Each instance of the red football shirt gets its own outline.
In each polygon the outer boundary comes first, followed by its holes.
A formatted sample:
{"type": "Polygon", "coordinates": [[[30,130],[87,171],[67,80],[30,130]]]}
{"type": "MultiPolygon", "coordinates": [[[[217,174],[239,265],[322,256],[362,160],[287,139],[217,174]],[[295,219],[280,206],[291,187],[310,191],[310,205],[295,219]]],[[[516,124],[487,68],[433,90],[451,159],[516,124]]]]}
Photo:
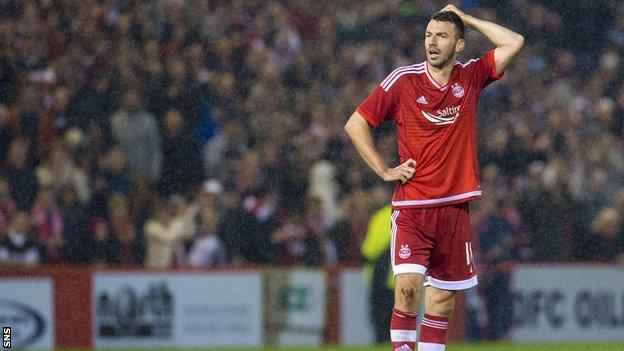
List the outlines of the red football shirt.
{"type": "Polygon", "coordinates": [[[503,75],[497,75],[493,49],[477,59],[473,59],[463,63],[455,62],[448,84],[441,86],[430,75],[427,62],[398,68],[385,78],[357,109],[365,118],[371,126],[376,127],[386,120],[395,120],[397,136],[398,150],[401,163],[412,157],[417,162],[415,174],[406,184],[397,182],[392,202],[393,209],[434,207],[470,201],[481,197],[479,181],[476,142],[476,114],[478,98],[482,89],[503,75]]]}

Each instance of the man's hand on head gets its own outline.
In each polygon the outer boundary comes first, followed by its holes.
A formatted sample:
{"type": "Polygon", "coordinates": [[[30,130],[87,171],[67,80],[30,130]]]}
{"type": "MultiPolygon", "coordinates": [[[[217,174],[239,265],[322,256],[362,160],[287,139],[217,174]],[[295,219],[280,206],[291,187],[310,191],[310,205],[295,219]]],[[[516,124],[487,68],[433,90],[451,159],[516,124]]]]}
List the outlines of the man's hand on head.
{"type": "Polygon", "coordinates": [[[450,4],[446,6],[439,12],[447,11],[454,12],[463,20],[465,15],[462,11],[458,9],[455,5],[450,4]]]}

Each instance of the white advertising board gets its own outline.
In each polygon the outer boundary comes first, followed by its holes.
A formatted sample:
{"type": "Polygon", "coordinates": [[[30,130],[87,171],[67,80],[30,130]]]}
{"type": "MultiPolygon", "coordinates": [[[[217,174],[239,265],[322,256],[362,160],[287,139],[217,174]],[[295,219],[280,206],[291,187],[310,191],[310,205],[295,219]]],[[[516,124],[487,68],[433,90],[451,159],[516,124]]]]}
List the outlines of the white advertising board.
{"type": "Polygon", "coordinates": [[[54,349],[53,281],[49,278],[1,278],[0,283],[0,326],[11,328],[10,347],[16,349],[54,349]]]}
{"type": "Polygon", "coordinates": [[[364,281],[363,269],[359,268],[351,268],[349,269],[343,269],[340,275],[340,321],[341,329],[340,340],[342,345],[365,345],[375,343],[371,316],[370,295],[370,284],[364,281]]]}
{"type": "Polygon", "coordinates": [[[323,332],[325,327],[326,317],[326,275],[324,271],[318,270],[294,269],[289,272],[288,279],[288,283],[280,293],[280,308],[286,312],[285,328],[280,335],[276,344],[283,345],[320,345],[323,341],[323,332]]]}
{"type": "Polygon", "coordinates": [[[282,291],[282,295],[283,307],[287,309],[287,324],[296,328],[310,328],[321,329],[325,328],[326,294],[325,272],[320,270],[300,270],[296,269],[291,271],[289,278],[289,284],[286,289],[282,291]]]}
{"type": "Polygon", "coordinates": [[[514,293],[514,327],[512,331],[512,339],[519,341],[607,341],[624,340],[624,267],[591,265],[569,265],[545,266],[519,265],[512,273],[512,289],[514,293]]]}
{"type": "Polygon", "coordinates": [[[267,285],[265,300],[267,340],[268,344],[285,345],[322,345],[326,322],[327,296],[326,275],[325,271],[316,269],[288,269],[274,268],[267,271],[265,276],[267,285]]]}
{"type": "Polygon", "coordinates": [[[100,272],[95,274],[93,284],[93,309],[94,343],[97,348],[131,347],[140,346],[192,347],[233,346],[261,346],[263,341],[262,298],[262,281],[260,272],[213,272],[194,273],[100,272]]]}

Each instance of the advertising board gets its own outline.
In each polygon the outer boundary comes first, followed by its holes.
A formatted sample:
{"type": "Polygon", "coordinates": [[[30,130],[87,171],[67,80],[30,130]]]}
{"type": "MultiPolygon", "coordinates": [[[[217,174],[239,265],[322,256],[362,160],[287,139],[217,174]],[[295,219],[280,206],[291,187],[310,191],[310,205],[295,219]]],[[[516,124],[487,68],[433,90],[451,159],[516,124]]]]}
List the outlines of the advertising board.
{"type": "Polygon", "coordinates": [[[54,345],[54,326],[53,283],[51,278],[2,278],[0,282],[0,324],[3,328],[3,346],[8,349],[6,342],[10,348],[25,349],[52,349],[54,345]]]}
{"type": "Polygon", "coordinates": [[[548,266],[518,265],[513,271],[511,284],[514,295],[514,326],[511,337],[518,341],[607,341],[624,340],[624,267],[594,265],[548,266]]]}
{"type": "Polygon", "coordinates": [[[283,269],[275,268],[267,271],[266,277],[266,290],[265,303],[267,344],[288,345],[319,345],[323,343],[323,335],[326,323],[326,309],[327,291],[326,274],[325,270],[307,269],[283,269]]]}
{"type": "Polygon", "coordinates": [[[98,348],[130,347],[141,346],[196,347],[227,346],[261,346],[263,341],[262,300],[262,281],[260,272],[212,272],[194,273],[106,272],[95,273],[93,280],[93,324],[94,345],[98,348]]]}
{"type": "Polygon", "coordinates": [[[352,268],[350,269],[343,269],[340,274],[341,308],[340,312],[341,338],[341,344],[346,345],[363,345],[375,343],[372,323],[371,312],[370,284],[365,281],[362,268],[352,268]]]}

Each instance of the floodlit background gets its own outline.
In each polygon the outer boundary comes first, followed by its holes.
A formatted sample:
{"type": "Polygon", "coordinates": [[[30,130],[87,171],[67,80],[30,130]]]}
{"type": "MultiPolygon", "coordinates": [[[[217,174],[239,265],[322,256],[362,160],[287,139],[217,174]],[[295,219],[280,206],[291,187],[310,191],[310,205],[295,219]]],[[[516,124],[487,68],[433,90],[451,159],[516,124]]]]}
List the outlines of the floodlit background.
{"type": "MultiPolygon", "coordinates": [[[[446,4],[440,1],[188,0],[0,0],[0,324],[12,327],[12,346],[32,348],[222,347],[331,344],[366,345],[385,342],[392,296],[385,278],[389,263],[385,243],[361,252],[371,217],[388,203],[392,188],[369,171],[343,133],[344,122],[369,93],[394,67],[424,61],[424,29],[430,16],[446,4]]],[[[524,348],[525,342],[624,342],[624,79],[624,4],[616,0],[594,1],[464,0],[457,3],[466,13],[504,25],[524,35],[526,46],[501,81],[489,86],[481,96],[478,131],[483,199],[471,205],[474,230],[473,247],[480,267],[480,285],[460,297],[449,333],[455,342],[495,342],[491,344],[454,344],[449,350],[524,348]],[[495,344],[502,340],[521,345],[495,344]]],[[[375,131],[377,145],[390,165],[397,160],[393,126],[388,124],[375,131]]],[[[492,46],[470,29],[461,62],[479,56],[492,46]]],[[[569,345],[555,344],[552,349],[571,349],[569,345]]]]}

